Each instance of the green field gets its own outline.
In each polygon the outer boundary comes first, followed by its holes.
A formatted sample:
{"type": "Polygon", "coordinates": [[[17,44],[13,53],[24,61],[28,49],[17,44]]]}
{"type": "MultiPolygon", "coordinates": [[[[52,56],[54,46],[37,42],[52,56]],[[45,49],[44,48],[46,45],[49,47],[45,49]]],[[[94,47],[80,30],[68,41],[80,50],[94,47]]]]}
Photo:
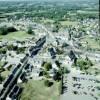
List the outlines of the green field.
{"type": "Polygon", "coordinates": [[[72,21],[60,21],[61,25],[65,26],[69,26],[70,25],[74,26],[78,24],[78,22],[72,21]]]}
{"type": "Polygon", "coordinates": [[[4,76],[2,77],[7,78],[10,73],[10,71],[6,70],[2,72],[1,71],[1,76],[4,76]]]}
{"type": "Polygon", "coordinates": [[[84,14],[99,14],[99,12],[98,11],[94,11],[82,10],[78,10],[77,13],[84,14]]]}
{"type": "Polygon", "coordinates": [[[88,42],[87,46],[88,44],[88,47],[95,49],[99,49],[100,51],[100,43],[93,38],[89,37],[90,36],[86,36],[80,41],[84,43],[84,42],[88,42]]]}
{"type": "Polygon", "coordinates": [[[54,21],[55,20],[47,19],[43,19],[45,20],[40,20],[41,22],[46,23],[53,23],[54,21]]]}
{"type": "Polygon", "coordinates": [[[23,39],[33,36],[29,34],[28,34],[24,31],[16,31],[18,32],[13,32],[9,33],[6,35],[0,35],[0,39],[11,40],[15,39],[20,40],[25,40],[23,39]]]}
{"type": "Polygon", "coordinates": [[[33,80],[29,80],[27,83],[23,83],[22,86],[23,88],[24,86],[24,89],[21,95],[21,96],[20,100],[59,100],[59,82],[55,82],[53,86],[49,87],[47,87],[44,85],[44,81],[42,80],[40,81],[36,80],[38,81],[33,80]]]}
{"type": "Polygon", "coordinates": [[[1,14],[4,16],[9,15],[21,14],[23,12],[11,12],[9,13],[5,13],[1,14]]]}

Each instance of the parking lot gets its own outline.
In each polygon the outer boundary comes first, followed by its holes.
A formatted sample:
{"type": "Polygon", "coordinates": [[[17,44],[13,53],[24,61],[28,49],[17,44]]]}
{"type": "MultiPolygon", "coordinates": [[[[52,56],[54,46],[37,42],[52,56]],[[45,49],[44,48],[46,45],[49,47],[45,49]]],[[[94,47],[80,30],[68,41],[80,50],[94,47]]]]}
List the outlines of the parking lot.
{"type": "Polygon", "coordinates": [[[100,79],[96,79],[96,77],[92,75],[85,75],[77,74],[76,72],[76,74],[71,73],[67,75],[64,75],[63,88],[63,95],[61,96],[61,100],[77,100],[75,99],[80,100],[100,100],[99,94],[100,92],[99,87],[100,89],[100,79]]]}

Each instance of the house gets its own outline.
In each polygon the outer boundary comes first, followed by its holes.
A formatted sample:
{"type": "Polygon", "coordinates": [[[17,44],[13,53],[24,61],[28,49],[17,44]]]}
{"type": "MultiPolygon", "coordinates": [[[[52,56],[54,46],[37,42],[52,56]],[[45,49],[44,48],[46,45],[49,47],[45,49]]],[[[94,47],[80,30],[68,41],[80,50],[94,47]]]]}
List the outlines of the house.
{"type": "Polygon", "coordinates": [[[49,73],[49,76],[53,78],[55,75],[56,71],[53,67],[48,73],[49,73]]]}
{"type": "Polygon", "coordinates": [[[69,54],[70,59],[75,62],[73,63],[76,63],[77,58],[74,52],[71,50],[69,54]]]}
{"type": "Polygon", "coordinates": [[[50,53],[52,59],[55,59],[56,55],[56,52],[54,48],[49,48],[48,50],[50,53]]]}

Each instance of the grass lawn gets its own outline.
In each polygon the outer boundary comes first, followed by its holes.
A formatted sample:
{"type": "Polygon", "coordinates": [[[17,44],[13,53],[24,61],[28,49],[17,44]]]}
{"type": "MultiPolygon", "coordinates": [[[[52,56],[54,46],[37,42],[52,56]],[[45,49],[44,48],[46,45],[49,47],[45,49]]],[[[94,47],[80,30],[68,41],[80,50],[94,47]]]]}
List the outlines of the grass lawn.
{"type": "Polygon", "coordinates": [[[1,61],[0,62],[0,69],[1,67],[2,66],[3,66],[5,62],[1,61]]]}
{"type": "Polygon", "coordinates": [[[72,21],[60,21],[61,25],[65,26],[69,26],[70,25],[74,26],[78,24],[78,22],[72,21]]]}
{"type": "Polygon", "coordinates": [[[95,49],[100,49],[100,46],[98,42],[93,38],[86,36],[87,37],[83,37],[85,38],[80,41],[83,42],[88,42],[88,44],[87,45],[92,48],[95,49]]]}
{"type": "Polygon", "coordinates": [[[43,23],[53,23],[55,21],[51,19],[45,19],[40,21],[43,23]]]}
{"type": "Polygon", "coordinates": [[[20,100],[59,100],[59,82],[55,82],[53,86],[49,87],[47,87],[44,85],[44,81],[42,80],[43,81],[34,80],[30,80],[26,83],[24,83],[20,86],[24,87],[24,89],[21,95],[21,96],[20,100]]]}
{"type": "Polygon", "coordinates": [[[18,32],[13,32],[9,33],[6,35],[0,35],[0,39],[2,39],[13,40],[14,39],[23,40],[28,37],[31,37],[33,35],[28,34],[24,31],[16,31],[18,32]]]}
{"type": "Polygon", "coordinates": [[[8,76],[8,74],[9,76],[11,72],[7,70],[2,72],[1,71],[1,76],[4,76],[2,77],[7,78],[8,76]]]}

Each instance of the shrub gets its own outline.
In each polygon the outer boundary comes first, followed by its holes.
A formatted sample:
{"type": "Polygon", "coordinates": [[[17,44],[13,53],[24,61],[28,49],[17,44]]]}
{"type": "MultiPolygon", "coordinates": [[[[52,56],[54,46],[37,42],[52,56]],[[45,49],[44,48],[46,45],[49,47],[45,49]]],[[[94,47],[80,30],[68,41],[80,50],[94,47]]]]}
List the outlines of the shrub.
{"type": "Polygon", "coordinates": [[[63,81],[60,81],[59,88],[59,94],[63,94],[63,81]]]}
{"type": "Polygon", "coordinates": [[[1,48],[0,51],[1,54],[6,54],[6,50],[7,52],[6,48],[1,48]]]}
{"type": "Polygon", "coordinates": [[[18,31],[13,27],[8,27],[4,26],[0,28],[0,35],[6,35],[10,32],[13,32],[18,31]]]}
{"type": "Polygon", "coordinates": [[[5,80],[5,78],[4,77],[0,75],[0,83],[3,83],[1,82],[5,80]]]}
{"type": "Polygon", "coordinates": [[[17,31],[16,28],[12,27],[8,27],[7,30],[9,32],[16,32],[17,31]]]}
{"type": "Polygon", "coordinates": [[[61,80],[62,71],[60,70],[56,72],[53,78],[56,82],[57,81],[61,80]]]}
{"type": "Polygon", "coordinates": [[[13,45],[8,45],[7,48],[9,50],[13,50],[13,45]]]}
{"type": "Polygon", "coordinates": [[[29,27],[27,33],[30,34],[35,34],[35,33],[32,29],[32,27],[29,27]]]}
{"type": "Polygon", "coordinates": [[[78,59],[77,63],[75,64],[80,67],[80,70],[86,70],[90,67],[93,66],[92,62],[88,59],[78,59]]]}
{"type": "Polygon", "coordinates": [[[70,72],[71,71],[66,68],[64,68],[64,73],[69,74],[70,72]]]}
{"type": "Polygon", "coordinates": [[[52,64],[50,63],[45,63],[44,66],[46,71],[50,71],[48,70],[52,69],[52,64]]]}
{"type": "Polygon", "coordinates": [[[7,35],[8,33],[7,28],[6,27],[2,27],[1,29],[0,27],[0,35],[7,35]]]}
{"type": "Polygon", "coordinates": [[[46,62],[44,60],[41,65],[43,68],[46,62]]]}
{"type": "Polygon", "coordinates": [[[25,51],[25,48],[23,47],[21,47],[17,49],[17,54],[22,53],[26,52],[25,51]]]}
{"type": "Polygon", "coordinates": [[[44,70],[43,73],[43,74],[46,78],[50,78],[50,76],[48,72],[44,70]]]}
{"type": "Polygon", "coordinates": [[[48,81],[50,80],[45,80],[44,82],[45,86],[49,87],[53,85],[53,82],[48,81]]]}
{"type": "Polygon", "coordinates": [[[60,67],[61,63],[57,60],[55,62],[58,67],[60,67]]]}

